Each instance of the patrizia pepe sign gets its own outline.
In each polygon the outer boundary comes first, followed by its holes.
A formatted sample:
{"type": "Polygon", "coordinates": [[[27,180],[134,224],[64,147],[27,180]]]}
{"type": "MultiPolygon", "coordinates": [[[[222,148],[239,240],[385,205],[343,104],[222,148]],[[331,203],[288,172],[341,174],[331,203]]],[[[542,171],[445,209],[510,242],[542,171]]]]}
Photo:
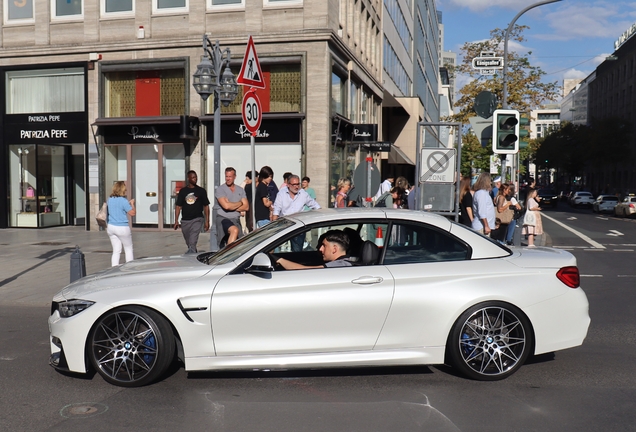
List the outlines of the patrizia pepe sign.
{"type": "Polygon", "coordinates": [[[86,141],[86,117],[84,113],[57,113],[53,114],[20,114],[6,115],[5,119],[4,136],[6,141],[11,144],[25,143],[42,144],[59,144],[82,143],[86,141]]]}

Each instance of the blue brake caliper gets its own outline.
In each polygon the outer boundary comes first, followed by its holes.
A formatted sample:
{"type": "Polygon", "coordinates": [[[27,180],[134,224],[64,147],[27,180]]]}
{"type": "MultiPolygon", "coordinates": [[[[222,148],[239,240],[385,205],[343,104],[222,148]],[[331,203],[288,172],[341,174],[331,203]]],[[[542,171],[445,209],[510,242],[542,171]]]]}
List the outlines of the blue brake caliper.
{"type": "MultiPolygon", "coordinates": [[[[156,340],[154,334],[151,334],[143,341],[143,345],[153,349],[154,352],[156,349],[156,340]]],[[[150,364],[154,360],[155,354],[153,353],[145,353],[142,357],[146,364],[150,364]]]]}

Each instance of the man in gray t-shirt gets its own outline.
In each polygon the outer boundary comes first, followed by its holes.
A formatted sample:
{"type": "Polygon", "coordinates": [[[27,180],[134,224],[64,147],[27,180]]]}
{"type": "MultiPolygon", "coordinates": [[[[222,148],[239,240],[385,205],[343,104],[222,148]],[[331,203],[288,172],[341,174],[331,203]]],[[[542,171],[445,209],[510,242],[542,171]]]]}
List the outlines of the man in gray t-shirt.
{"type": "Polygon", "coordinates": [[[291,261],[284,258],[278,258],[275,263],[287,270],[343,267],[353,266],[347,258],[346,252],[349,246],[349,238],[345,233],[339,230],[331,230],[321,236],[322,242],[319,249],[326,264],[319,266],[308,266],[291,261]]]}
{"type": "Polygon", "coordinates": [[[244,189],[234,183],[236,176],[236,170],[231,167],[225,168],[225,183],[216,189],[215,194],[214,210],[216,210],[216,220],[215,220],[217,236],[217,240],[220,248],[224,238],[228,246],[241,236],[242,232],[240,222],[240,212],[249,210],[249,206],[244,189]]]}

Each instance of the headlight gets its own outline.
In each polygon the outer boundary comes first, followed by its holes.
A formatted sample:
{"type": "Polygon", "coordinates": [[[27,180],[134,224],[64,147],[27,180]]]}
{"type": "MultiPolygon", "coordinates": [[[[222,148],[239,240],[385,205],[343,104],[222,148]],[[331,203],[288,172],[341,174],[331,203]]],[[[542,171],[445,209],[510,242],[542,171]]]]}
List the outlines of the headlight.
{"type": "Polygon", "coordinates": [[[91,301],[79,300],[68,300],[70,301],[62,302],[58,303],[58,308],[59,313],[62,318],[66,318],[71,317],[78,314],[95,303],[91,301]]]}

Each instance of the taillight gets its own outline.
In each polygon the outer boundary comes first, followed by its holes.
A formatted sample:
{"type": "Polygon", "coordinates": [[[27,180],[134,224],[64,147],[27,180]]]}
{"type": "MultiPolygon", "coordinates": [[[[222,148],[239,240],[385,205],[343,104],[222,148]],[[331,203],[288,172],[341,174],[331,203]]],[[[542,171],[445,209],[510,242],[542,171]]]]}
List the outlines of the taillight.
{"type": "Polygon", "coordinates": [[[556,275],[558,279],[566,285],[571,288],[578,288],[580,285],[580,276],[579,272],[578,267],[574,266],[570,266],[568,267],[564,267],[559,270],[556,275]]]}
{"type": "Polygon", "coordinates": [[[630,208],[634,208],[635,207],[634,204],[630,204],[629,206],[630,208]]]}

